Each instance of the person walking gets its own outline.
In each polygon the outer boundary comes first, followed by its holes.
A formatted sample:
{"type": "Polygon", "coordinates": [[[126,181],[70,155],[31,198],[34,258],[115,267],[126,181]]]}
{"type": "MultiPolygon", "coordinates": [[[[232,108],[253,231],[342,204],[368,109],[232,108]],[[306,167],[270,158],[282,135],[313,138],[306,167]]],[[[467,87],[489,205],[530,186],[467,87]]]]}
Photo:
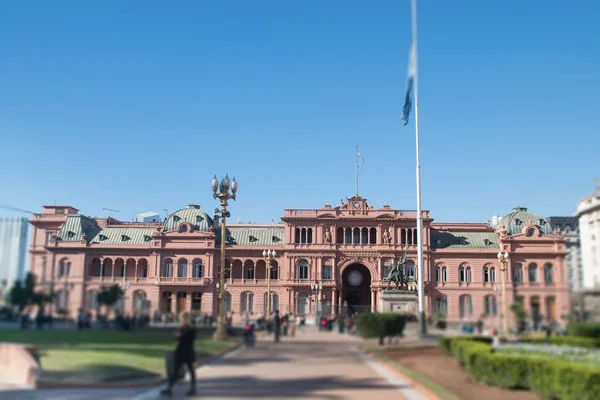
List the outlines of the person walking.
{"type": "Polygon", "coordinates": [[[273,317],[273,327],[274,339],[275,343],[279,343],[281,327],[281,320],[278,309],[276,310],[273,317]]]}
{"type": "Polygon", "coordinates": [[[166,395],[170,396],[172,393],[172,388],[176,382],[181,368],[186,365],[189,371],[191,378],[191,388],[187,393],[188,397],[196,394],[195,360],[195,352],[194,343],[196,336],[196,328],[192,325],[190,316],[188,312],[181,314],[181,329],[175,336],[178,341],[176,349],[174,353],[174,367],[170,372],[168,386],[169,387],[161,391],[161,395],[166,395]]]}

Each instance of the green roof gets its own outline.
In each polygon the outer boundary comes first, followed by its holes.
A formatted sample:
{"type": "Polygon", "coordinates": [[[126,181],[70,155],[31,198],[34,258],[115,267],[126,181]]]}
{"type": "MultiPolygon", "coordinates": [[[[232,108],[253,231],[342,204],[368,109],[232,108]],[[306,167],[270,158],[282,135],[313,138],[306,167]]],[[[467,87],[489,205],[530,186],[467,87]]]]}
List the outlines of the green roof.
{"type": "Polygon", "coordinates": [[[156,228],[124,227],[107,227],[99,232],[94,238],[90,240],[90,243],[106,245],[150,245],[152,240],[152,235],[156,233],[156,228]]]}
{"type": "Polygon", "coordinates": [[[508,236],[521,233],[524,227],[528,225],[530,221],[539,228],[542,234],[550,235],[554,234],[551,224],[544,218],[538,214],[530,212],[525,207],[517,207],[512,210],[512,212],[502,218],[501,223],[506,228],[508,236]]]}
{"type": "Polygon", "coordinates": [[[85,232],[86,236],[88,241],[98,233],[101,229],[97,224],[95,220],[91,218],[78,214],[74,215],[69,215],[60,230],[57,236],[57,240],[73,242],[81,241],[85,232]]]}
{"type": "Polygon", "coordinates": [[[435,249],[499,249],[499,242],[497,233],[491,232],[459,232],[437,231],[431,230],[431,247],[435,249]]]}
{"type": "MultiPolygon", "coordinates": [[[[253,246],[261,246],[265,247],[280,246],[284,244],[284,232],[283,228],[247,228],[227,227],[228,244],[232,245],[253,246]]],[[[220,229],[217,229],[216,235],[217,237],[217,244],[220,244],[220,229]]]]}
{"type": "Polygon", "coordinates": [[[190,204],[185,208],[172,213],[164,222],[164,232],[169,231],[176,230],[181,223],[186,222],[193,226],[196,229],[202,231],[208,231],[213,225],[213,220],[205,212],[201,210],[200,206],[194,204],[190,204]]]}

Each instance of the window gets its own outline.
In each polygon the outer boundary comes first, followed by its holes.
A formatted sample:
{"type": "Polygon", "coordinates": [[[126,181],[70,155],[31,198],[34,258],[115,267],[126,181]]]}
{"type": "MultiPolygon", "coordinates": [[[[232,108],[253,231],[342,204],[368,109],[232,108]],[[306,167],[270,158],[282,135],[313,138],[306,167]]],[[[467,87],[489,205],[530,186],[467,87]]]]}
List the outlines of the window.
{"type": "Polygon", "coordinates": [[[243,313],[247,313],[245,312],[252,313],[253,311],[253,306],[254,294],[252,293],[245,292],[241,294],[241,299],[240,311],[243,313]]]}
{"type": "Polygon", "coordinates": [[[312,228],[308,228],[307,231],[307,243],[311,244],[312,242],[312,228]]]}
{"type": "Polygon", "coordinates": [[[436,282],[441,282],[441,269],[442,268],[438,267],[436,269],[436,282]]]}
{"type": "Polygon", "coordinates": [[[45,244],[47,245],[52,239],[52,237],[53,233],[47,231],[45,234],[45,244]]]}
{"type": "MultiPolygon", "coordinates": [[[[272,293],[271,294],[271,305],[270,309],[272,313],[277,310],[279,309],[279,299],[278,294],[272,293]]],[[[267,313],[267,302],[268,298],[267,297],[267,293],[264,293],[264,307],[263,314],[266,315],[267,313]]]]}
{"type": "Polygon", "coordinates": [[[436,298],[435,307],[436,312],[445,315],[447,315],[448,311],[448,304],[447,297],[445,296],[440,296],[436,298]]]}
{"type": "Polygon", "coordinates": [[[270,279],[273,280],[277,280],[278,278],[278,265],[271,265],[270,270],[270,279]]]}
{"type": "Polygon", "coordinates": [[[388,280],[389,271],[391,267],[390,265],[386,265],[382,267],[382,280],[388,280]]]}
{"type": "Polygon", "coordinates": [[[513,282],[518,284],[523,282],[523,277],[522,264],[518,263],[513,265],[513,282]]]}
{"type": "Polygon", "coordinates": [[[491,295],[486,295],[484,298],[484,305],[485,315],[488,316],[496,316],[497,312],[496,297],[491,295]]]}
{"type": "Polygon", "coordinates": [[[58,276],[61,277],[65,275],[65,262],[66,261],[62,260],[59,263],[59,267],[58,276]]]}
{"type": "Polygon", "coordinates": [[[297,312],[299,315],[303,315],[307,314],[308,310],[308,295],[305,293],[300,293],[297,298],[297,312]]]}
{"type": "Polygon", "coordinates": [[[148,267],[147,265],[143,265],[141,266],[140,277],[145,278],[149,277],[148,276],[148,267]]]}
{"type": "Polygon", "coordinates": [[[305,280],[309,279],[309,271],[308,264],[306,260],[301,260],[298,266],[298,270],[297,279],[301,280],[305,280]]]}
{"type": "Polygon", "coordinates": [[[55,214],[65,214],[65,209],[63,208],[56,208],[55,210],[55,214]]]}
{"type": "Polygon", "coordinates": [[[548,263],[544,265],[544,280],[546,284],[550,284],[553,283],[553,269],[552,264],[548,263]]]}
{"type": "Polygon", "coordinates": [[[459,269],[459,282],[463,283],[467,283],[471,282],[471,269],[470,267],[466,267],[466,268],[461,266],[459,269]]]}
{"type": "Polygon", "coordinates": [[[489,283],[497,282],[496,281],[496,271],[494,267],[486,267],[488,266],[484,267],[484,282],[489,283]]]}
{"type": "Polygon", "coordinates": [[[94,290],[92,290],[88,292],[87,297],[87,309],[88,311],[92,310],[96,310],[98,307],[97,296],[98,292],[94,290]]]}
{"type": "Polygon", "coordinates": [[[364,244],[368,244],[368,228],[362,228],[361,233],[361,243],[364,244]]]}
{"type": "Polygon", "coordinates": [[[179,230],[179,232],[183,233],[187,232],[188,229],[186,225],[182,225],[179,230]]]}
{"type": "Polygon", "coordinates": [[[345,243],[347,244],[351,244],[352,242],[352,229],[350,228],[346,228],[345,233],[345,243]]]}
{"type": "Polygon", "coordinates": [[[183,259],[184,260],[180,260],[178,270],[178,277],[181,278],[187,277],[187,260],[183,259]]]}
{"type": "Polygon", "coordinates": [[[294,239],[295,237],[295,243],[300,243],[300,229],[298,228],[295,229],[295,234],[294,239]]]}
{"type": "Polygon", "coordinates": [[[167,261],[166,259],[164,266],[163,277],[172,277],[173,275],[173,265],[171,260],[169,258],[167,261]]]}
{"type": "Polygon", "coordinates": [[[254,265],[253,264],[249,264],[244,267],[244,278],[247,279],[255,279],[254,269],[254,265]]]}
{"type": "Polygon", "coordinates": [[[472,306],[472,299],[470,295],[463,295],[459,297],[459,313],[461,318],[463,317],[472,316],[473,311],[472,306]]]}
{"type": "Polygon", "coordinates": [[[410,261],[406,263],[404,267],[404,272],[406,276],[410,279],[415,279],[415,266],[414,262],[410,261]]]}
{"type": "Polygon", "coordinates": [[[370,234],[369,241],[370,239],[370,244],[376,244],[377,242],[377,232],[376,228],[371,228],[370,230],[370,234]]]}
{"type": "Polygon", "coordinates": [[[73,238],[75,235],[75,233],[71,231],[68,231],[67,233],[67,237],[69,238],[73,238]]]}
{"type": "Polygon", "coordinates": [[[537,281],[537,264],[533,263],[531,265],[530,263],[528,270],[529,282],[532,283],[536,283],[537,281]]]}
{"type": "Polygon", "coordinates": [[[448,280],[447,267],[443,266],[445,267],[442,267],[442,282],[447,282],[448,280]]]}
{"type": "Polygon", "coordinates": [[[197,260],[194,262],[193,269],[193,277],[196,278],[201,278],[203,275],[202,261],[201,260],[197,260]]]}
{"type": "Polygon", "coordinates": [[[327,266],[323,266],[322,275],[322,280],[332,280],[332,266],[325,265],[327,266]]]}
{"type": "Polygon", "coordinates": [[[231,294],[228,292],[226,292],[225,295],[225,311],[229,313],[230,311],[231,313],[231,294]]]}
{"type": "Polygon", "coordinates": [[[354,228],[353,233],[354,233],[353,236],[354,240],[353,241],[354,244],[360,244],[360,228],[354,228]]]}

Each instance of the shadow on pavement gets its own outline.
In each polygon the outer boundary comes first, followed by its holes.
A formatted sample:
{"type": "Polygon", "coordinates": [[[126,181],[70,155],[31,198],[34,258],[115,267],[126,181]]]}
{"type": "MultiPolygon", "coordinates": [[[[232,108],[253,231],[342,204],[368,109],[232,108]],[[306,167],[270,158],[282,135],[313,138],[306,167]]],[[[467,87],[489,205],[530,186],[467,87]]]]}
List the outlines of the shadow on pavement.
{"type": "MultiPolygon", "coordinates": [[[[386,384],[374,384],[367,379],[349,380],[333,375],[316,378],[280,379],[275,381],[251,376],[244,376],[231,378],[225,377],[217,379],[204,380],[200,379],[197,383],[197,398],[237,398],[241,399],[282,398],[310,398],[318,393],[319,399],[340,399],[344,397],[335,393],[339,391],[369,391],[369,395],[373,396],[373,390],[384,390],[395,389],[399,387],[386,384]]],[[[182,384],[177,387],[176,396],[183,395],[189,388],[188,384],[182,384]]]]}

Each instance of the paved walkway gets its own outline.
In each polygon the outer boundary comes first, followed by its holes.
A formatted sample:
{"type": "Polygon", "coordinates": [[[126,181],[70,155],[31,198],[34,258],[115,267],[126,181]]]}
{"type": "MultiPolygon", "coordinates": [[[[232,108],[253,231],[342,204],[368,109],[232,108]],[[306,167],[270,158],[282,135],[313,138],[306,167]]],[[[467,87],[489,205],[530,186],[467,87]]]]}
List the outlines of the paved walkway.
{"type": "MultiPolygon", "coordinates": [[[[198,399],[291,399],[289,398],[334,400],[341,399],[392,399],[425,400],[422,395],[377,364],[360,354],[358,350],[362,340],[331,333],[306,332],[294,338],[283,338],[279,344],[274,344],[271,338],[260,338],[255,348],[236,351],[224,359],[211,365],[200,368],[197,372],[197,387],[198,399]]],[[[173,398],[183,398],[190,385],[186,382],[176,386],[173,398]]],[[[160,398],[158,389],[153,389],[136,399],[143,400],[160,398]]]]}
{"type": "MultiPolygon", "coordinates": [[[[296,338],[283,338],[279,344],[274,344],[271,337],[259,339],[255,348],[235,350],[224,358],[197,370],[197,399],[227,400],[232,399],[311,399],[335,400],[374,399],[425,400],[425,397],[377,363],[359,353],[359,346],[365,342],[359,339],[335,333],[308,332],[298,334],[296,338]]],[[[0,386],[0,399],[48,400],[112,400],[131,399],[142,400],[159,399],[159,389],[97,390],[82,389],[60,390],[32,390],[0,386]]],[[[173,398],[183,398],[190,385],[186,382],[176,386],[173,398]]]]}

